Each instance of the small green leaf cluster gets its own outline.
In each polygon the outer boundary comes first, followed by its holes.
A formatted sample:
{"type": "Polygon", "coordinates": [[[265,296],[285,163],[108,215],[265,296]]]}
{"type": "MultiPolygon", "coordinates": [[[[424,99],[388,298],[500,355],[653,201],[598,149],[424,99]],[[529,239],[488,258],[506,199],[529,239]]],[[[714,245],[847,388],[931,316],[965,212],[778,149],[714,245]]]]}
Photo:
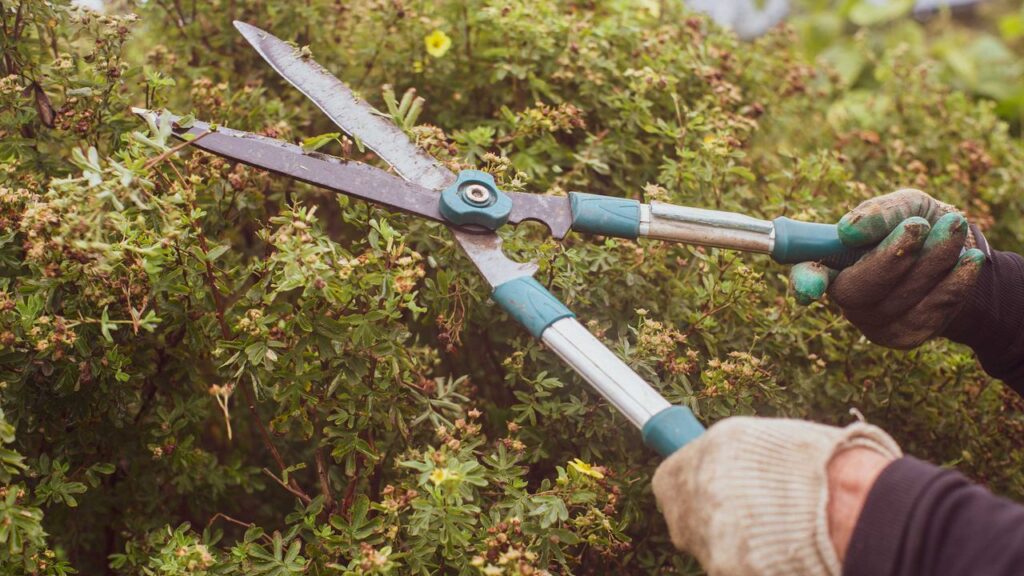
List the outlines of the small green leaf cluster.
{"type": "MultiPolygon", "coordinates": [[[[999,249],[1024,249],[1023,152],[992,102],[958,89],[928,55],[896,44],[872,51],[870,91],[806,57],[797,33],[783,28],[749,45],[668,3],[515,1],[329,1],[244,3],[153,1],[102,16],[60,1],[1,0],[0,78],[0,574],[408,574],[701,573],[694,561],[673,552],[648,486],[658,461],[626,420],[488,300],[488,288],[456,249],[444,227],[223,160],[173,140],[166,123],[133,115],[130,106],[146,106],[301,144],[306,148],[386,167],[358,139],[345,136],[243,44],[230,21],[251,21],[299,44],[450,168],[484,168],[506,189],[558,194],[573,190],[735,211],[833,222],[862,199],[903,186],[917,186],[964,209],[999,249]]],[[[762,256],[662,243],[574,235],[558,243],[530,224],[502,233],[509,255],[539,263],[538,279],[567,303],[597,336],[673,403],[690,406],[706,424],[737,413],[800,417],[841,425],[852,407],[892,433],[910,453],[959,468],[1003,494],[1024,498],[1024,431],[1019,398],[983,374],[968,351],[940,340],[908,353],[884,350],[865,341],[828,303],[798,307],[779,267],[762,256]]]]}
{"type": "Polygon", "coordinates": [[[913,0],[895,0],[880,3],[869,0],[796,0],[791,24],[800,34],[802,48],[807,55],[832,68],[842,82],[865,93],[871,93],[876,83],[873,73],[875,63],[885,52],[896,47],[918,59],[933,58],[936,73],[948,84],[976,96],[994,101],[1001,116],[1019,126],[1024,118],[1024,71],[1017,56],[1024,44],[1024,6],[1013,0],[995,0],[953,10],[942,7],[911,16],[916,4],[913,0]]]}

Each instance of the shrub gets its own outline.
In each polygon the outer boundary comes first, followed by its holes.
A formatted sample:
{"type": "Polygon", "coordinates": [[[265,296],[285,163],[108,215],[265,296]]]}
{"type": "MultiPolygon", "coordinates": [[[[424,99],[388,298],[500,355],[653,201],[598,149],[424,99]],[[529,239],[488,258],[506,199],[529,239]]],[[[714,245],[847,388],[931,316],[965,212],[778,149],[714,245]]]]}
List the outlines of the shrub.
{"type": "MultiPolygon", "coordinates": [[[[917,186],[966,209],[998,248],[1021,250],[1022,152],[992,106],[947,87],[931,61],[894,45],[873,63],[873,91],[850,90],[837,73],[804,61],[787,30],[745,45],[694,16],[657,3],[445,2],[366,1],[244,4],[158,0],[103,16],[58,2],[4,1],[0,92],[0,572],[7,574],[125,573],[157,574],[638,573],[700,573],[694,562],[672,552],[647,484],[658,461],[629,424],[488,301],[486,288],[440,227],[189,150],[130,114],[129,105],[164,107],[242,129],[323,146],[323,151],[374,162],[256,57],[230,26],[232,18],[253,22],[294,40],[378,106],[415,88],[418,112],[400,117],[423,146],[455,168],[474,166],[491,171],[505,188],[556,193],[574,190],[832,222],[858,201],[900,186],[917,186]]],[[[763,257],[676,245],[576,236],[558,244],[528,225],[505,235],[509,253],[540,262],[539,275],[596,333],[671,401],[692,406],[707,424],[732,414],[786,415],[842,424],[853,406],[894,434],[909,452],[962,469],[1005,495],[1024,497],[1021,402],[981,372],[967,350],[939,340],[909,353],[869,345],[826,304],[797,307],[780,268],[763,257]]]]}

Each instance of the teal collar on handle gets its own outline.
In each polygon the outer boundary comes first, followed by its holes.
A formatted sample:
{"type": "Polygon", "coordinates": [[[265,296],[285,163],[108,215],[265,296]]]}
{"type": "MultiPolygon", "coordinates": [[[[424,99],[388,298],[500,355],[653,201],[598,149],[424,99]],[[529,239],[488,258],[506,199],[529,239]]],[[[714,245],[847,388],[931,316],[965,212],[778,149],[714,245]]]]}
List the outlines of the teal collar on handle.
{"type": "Polygon", "coordinates": [[[831,268],[838,270],[848,267],[861,258],[871,247],[855,248],[846,246],[839,238],[837,225],[829,224],[803,222],[780,216],[772,221],[775,234],[772,257],[777,262],[784,264],[795,264],[803,262],[821,262],[831,268]]]}
{"type": "Polygon", "coordinates": [[[574,316],[572,312],[532,277],[523,276],[501,284],[494,289],[491,297],[497,303],[536,338],[540,338],[546,328],[559,319],[574,316]]]}
{"type": "Polygon", "coordinates": [[[645,444],[656,451],[665,458],[700,436],[705,429],[689,408],[681,406],[672,406],[651,417],[644,425],[642,429],[642,434],[645,444]]]}
{"type": "Polygon", "coordinates": [[[638,237],[640,226],[640,202],[635,200],[576,192],[569,192],[573,220],[571,229],[581,232],[606,235],[623,238],[634,239],[638,237]]]}

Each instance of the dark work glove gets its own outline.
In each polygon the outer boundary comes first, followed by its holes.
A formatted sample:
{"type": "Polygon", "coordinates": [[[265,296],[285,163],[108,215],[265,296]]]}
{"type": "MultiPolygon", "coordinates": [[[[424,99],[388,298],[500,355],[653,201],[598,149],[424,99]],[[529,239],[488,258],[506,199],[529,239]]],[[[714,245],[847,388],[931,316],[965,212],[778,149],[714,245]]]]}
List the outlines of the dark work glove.
{"type": "Polygon", "coordinates": [[[865,201],[843,217],[838,224],[839,238],[850,247],[877,246],[855,264],[839,272],[817,263],[807,262],[795,265],[791,272],[791,281],[799,302],[806,304],[818,299],[827,290],[830,297],[842,310],[845,317],[876,344],[897,349],[910,349],[941,333],[962,307],[986,260],[985,252],[975,247],[985,242],[978,230],[970,228],[966,219],[953,207],[938,201],[918,190],[905,189],[865,201]]]}

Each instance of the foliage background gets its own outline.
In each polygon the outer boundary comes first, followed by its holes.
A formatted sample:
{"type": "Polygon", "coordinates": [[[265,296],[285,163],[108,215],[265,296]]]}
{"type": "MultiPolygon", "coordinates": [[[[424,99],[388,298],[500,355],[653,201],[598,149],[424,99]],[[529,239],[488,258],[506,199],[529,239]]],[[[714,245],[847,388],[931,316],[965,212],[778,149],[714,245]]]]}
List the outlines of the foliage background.
{"type": "MultiPolygon", "coordinates": [[[[322,151],[371,161],[254,55],[230,25],[233,18],[253,22],[297,43],[383,109],[414,87],[422,101],[393,111],[424,147],[456,167],[483,166],[508,188],[555,193],[576,190],[831,222],[865,197],[912,185],[965,208],[999,249],[1024,249],[1019,183],[1024,173],[1012,106],[950,75],[950,61],[933,59],[944,44],[1004,32],[1021,7],[997,2],[966,27],[944,16],[922,24],[892,17],[859,24],[848,17],[855,2],[811,6],[793,26],[746,45],[668,2],[425,2],[401,0],[274,2],[154,0],[96,15],[58,2],[3,0],[0,107],[0,574],[116,573],[121,574],[373,574],[700,573],[699,566],[671,550],[647,485],[658,460],[642,447],[638,434],[551,355],[502,315],[441,228],[183,149],[130,114],[129,105],[161,106],[239,128],[322,145],[322,151]],[[828,7],[849,19],[827,23],[837,46],[831,53],[809,27],[828,7]],[[425,39],[439,29],[452,41],[428,53],[425,39]]],[[[913,454],[959,468],[1002,494],[1024,498],[1022,402],[979,370],[969,351],[939,340],[911,352],[890,352],[867,343],[826,303],[800,309],[788,291],[784,270],[761,257],[672,245],[575,236],[559,245],[528,227],[507,235],[508,251],[541,263],[539,278],[671,401],[691,405],[707,424],[732,414],[784,415],[845,424],[851,406],[888,430],[913,454]]],[[[1002,45],[1016,51],[1020,35],[1005,34],[1002,45]]]]}

